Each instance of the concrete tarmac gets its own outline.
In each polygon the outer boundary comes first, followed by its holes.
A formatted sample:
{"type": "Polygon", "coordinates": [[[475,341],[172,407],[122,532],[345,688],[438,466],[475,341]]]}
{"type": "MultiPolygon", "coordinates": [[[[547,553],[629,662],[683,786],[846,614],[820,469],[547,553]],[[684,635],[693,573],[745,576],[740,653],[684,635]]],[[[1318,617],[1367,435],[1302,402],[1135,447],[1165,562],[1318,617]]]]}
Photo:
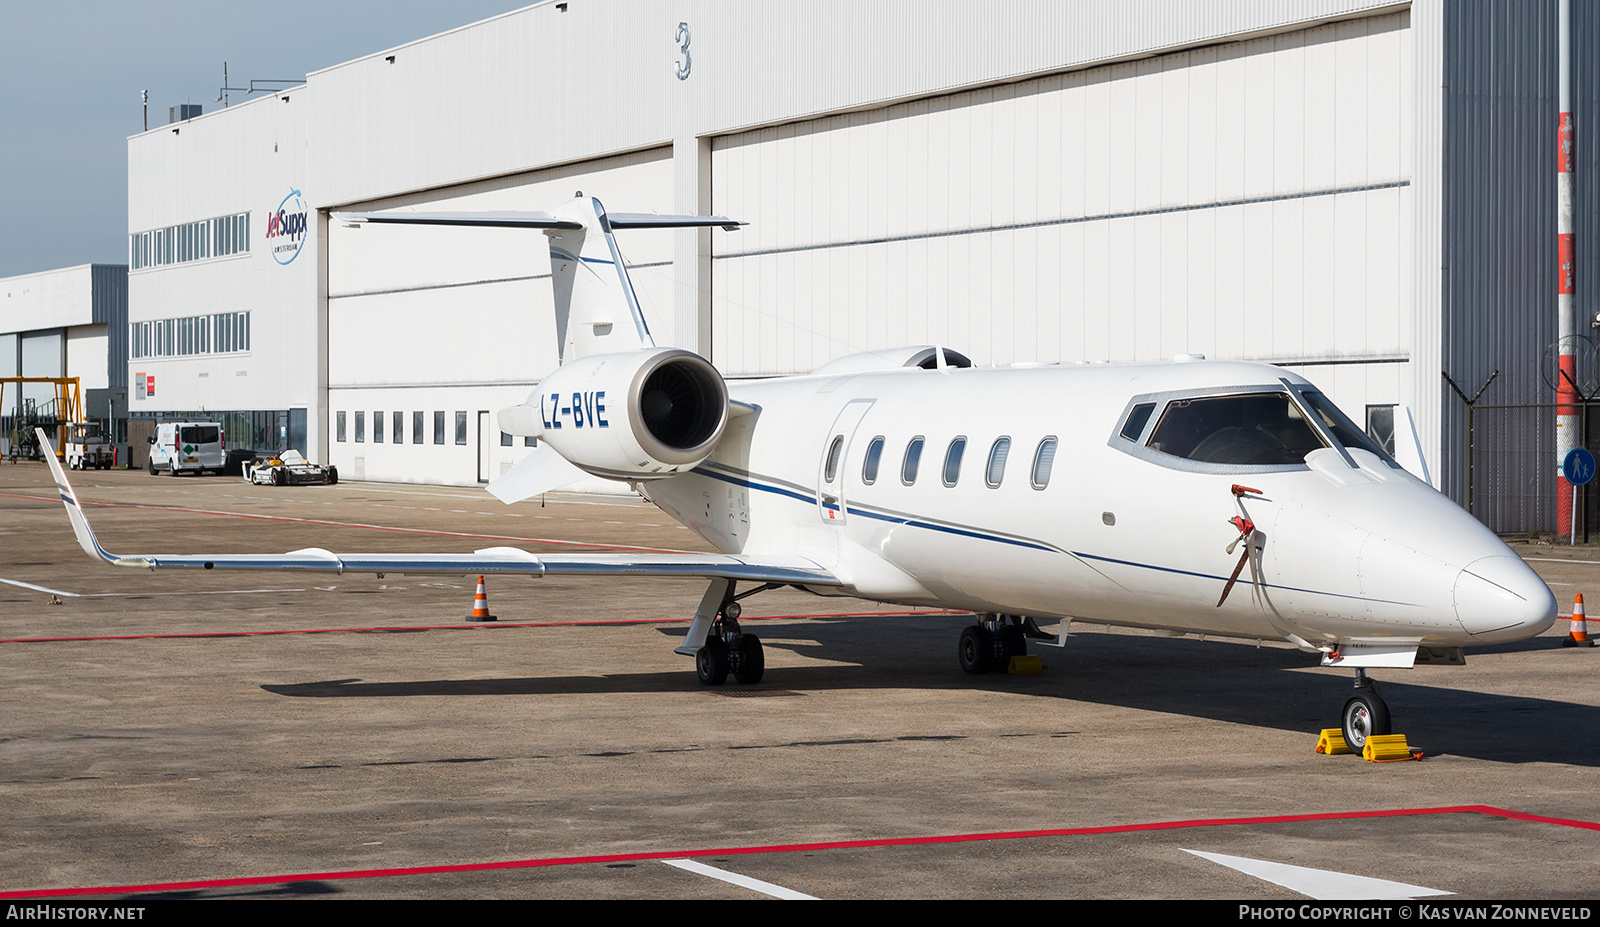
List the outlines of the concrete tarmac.
{"type": "MultiPolygon", "coordinates": [[[[475,579],[267,572],[157,573],[102,567],[80,553],[43,464],[0,465],[0,819],[0,894],[93,890],[105,896],[418,898],[763,898],[780,889],[818,898],[1208,898],[1307,901],[1304,894],[1184,851],[1195,850],[1413,884],[1468,899],[1592,898],[1600,812],[1600,650],[1561,649],[1567,622],[1531,642],[1469,651],[1467,666],[1376,672],[1400,731],[1425,760],[1383,764],[1313,753],[1319,729],[1335,726],[1352,679],[1285,645],[1180,638],[1077,624],[1065,650],[1039,648],[1043,676],[962,675],[955,640],[970,617],[781,591],[745,599],[745,626],[766,642],[767,677],[757,686],[702,687],[677,647],[704,585],[697,581],[489,578],[494,625],[465,626],[475,579]],[[662,862],[685,856],[736,878],[729,881],[662,862]]],[[[114,552],[467,551],[490,546],[708,549],[697,537],[638,499],[565,496],[504,506],[478,489],[364,483],[292,488],[252,487],[239,479],[93,471],[72,476],[103,545],[114,552]]],[[[1518,545],[1563,603],[1600,585],[1600,548],[1518,545]]]]}

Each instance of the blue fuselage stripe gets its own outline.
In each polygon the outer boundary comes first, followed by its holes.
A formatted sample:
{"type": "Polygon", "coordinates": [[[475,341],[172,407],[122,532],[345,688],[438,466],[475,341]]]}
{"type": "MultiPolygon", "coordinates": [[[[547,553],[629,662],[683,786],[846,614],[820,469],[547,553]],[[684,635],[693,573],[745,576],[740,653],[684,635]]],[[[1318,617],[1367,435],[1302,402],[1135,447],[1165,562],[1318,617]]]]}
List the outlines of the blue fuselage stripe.
{"type": "MultiPolygon", "coordinates": [[[[856,505],[850,508],[850,514],[887,522],[1044,551],[1065,553],[1086,560],[1186,576],[1222,583],[1228,582],[1228,577],[1077,551],[1067,551],[1045,544],[1017,539],[895,515],[856,505]]],[[[815,496],[792,489],[700,467],[691,472],[723,482],[756,490],[814,505],[819,504],[815,496]]],[[[1261,583],[1263,588],[1305,593],[1382,604],[1416,607],[1414,603],[1401,602],[1273,584],[1261,583]]]]}

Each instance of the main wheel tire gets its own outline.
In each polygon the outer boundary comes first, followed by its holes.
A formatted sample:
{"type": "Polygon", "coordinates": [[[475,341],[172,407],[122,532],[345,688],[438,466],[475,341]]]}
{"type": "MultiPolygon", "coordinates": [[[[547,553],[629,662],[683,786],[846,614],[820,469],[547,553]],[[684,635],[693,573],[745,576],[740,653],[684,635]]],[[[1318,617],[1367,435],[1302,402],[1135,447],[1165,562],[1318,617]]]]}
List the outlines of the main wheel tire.
{"type": "Polygon", "coordinates": [[[1342,730],[1347,745],[1354,753],[1361,753],[1369,737],[1391,733],[1389,712],[1384,700],[1374,693],[1362,692],[1352,697],[1345,703],[1342,714],[1342,730]]]}
{"type": "Polygon", "coordinates": [[[754,684],[759,682],[764,674],[764,652],[759,638],[752,634],[742,634],[738,640],[736,665],[733,670],[734,677],[740,684],[754,684]]]}
{"type": "Polygon", "coordinates": [[[958,644],[958,659],[963,672],[972,675],[982,674],[989,671],[993,656],[994,647],[993,636],[986,629],[975,625],[963,629],[958,644]]]}
{"type": "Polygon", "coordinates": [[[1005,643],[1007,651],[1007,658],[1015,656],[1025,656],[1027,652],[1026,636],[1022,628],[1017,625],[1008,625],[1001,631],[1001,636],[1005,643]]]}
{"type": "Polygon", "coordinates": [[[704,645],[696,654],[696,668],[697,676],[702,684],[710,686],[723,685],[729,672],[729,663],[726,643],[722,639],[709,636],[704,645]]]}

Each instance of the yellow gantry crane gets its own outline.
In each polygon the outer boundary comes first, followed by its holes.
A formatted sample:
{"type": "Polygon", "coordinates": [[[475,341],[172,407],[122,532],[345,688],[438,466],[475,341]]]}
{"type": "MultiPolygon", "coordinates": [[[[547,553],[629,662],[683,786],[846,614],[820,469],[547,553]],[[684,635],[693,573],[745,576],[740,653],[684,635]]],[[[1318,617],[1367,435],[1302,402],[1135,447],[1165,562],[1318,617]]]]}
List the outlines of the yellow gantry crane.
{"type": "MultiPolygon", "coordinates": [[[[56,432],[59,439],[58,426],[84,420],[79,377],[30,377],[12,376],[0,378],[0,416],[8,415],[5,397],[7,384],[17,384],[18,392],[26,384],[51,384],[54,388],[55,398],[40,409],[34,410],[31,422],[13,421],[12,448],[17,448],[21,433],[33,434],[30,429],[36,425],[56,432]]],[[[57,458],[63,457],[63,442],[57,440],[57,458]]],[[[23,413],[20,403],[14,418],[21,420],[23,413]]]]}

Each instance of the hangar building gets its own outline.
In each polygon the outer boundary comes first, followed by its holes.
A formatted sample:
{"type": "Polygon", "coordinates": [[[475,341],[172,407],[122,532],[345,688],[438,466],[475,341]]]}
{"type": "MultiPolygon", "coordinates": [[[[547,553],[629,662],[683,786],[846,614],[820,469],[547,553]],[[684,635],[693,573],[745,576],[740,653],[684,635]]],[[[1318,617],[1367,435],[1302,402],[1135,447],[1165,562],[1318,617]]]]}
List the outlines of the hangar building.
{"type": "MultiPolygon", "coordinates": [[[[0,278],[0,381],[10,378],[78,378],[82,408],[77,410],[78,417],[99,422],[114,442],[124,442],[128,408],[125,384],[127,380],[128,285],[126,265],[84,265],[0,278]]],[[[26,428],[29,421],[71,421],[66,410],[56,408],[57,392],[51,384],[0,382],[0,457],[9,454],[16,428],[26,428]]]]}
{"type": "MultiPolygon", "coordinates": [[[[1501,531],[1554,523],[1553,410],[1489,408],[1554,401],[1539,364],[1555,333],[1556,3],[1329,0],[1078,0],[1002,4],[553,0],[309,74],[302,86],[133,136],[129,142],[129,397],[135,419],[203,414],[229,422],[230,446],[295,444],[354,479],[470,484],[494,479],[527,450],[495,429],[495,410],[521,401],[556,363],[546,240],[536,230],[345,227],[328,219],[331,210],[550,209],[582,190],[615,211],[712,212],[748,221],[744,230],[619,232],[656,339],[701,352],[730,378],[804,372],[847,352],[940,341],[984,364],[1159,361],[1181,353],[1275,362],[1305,374],[1384,438],[1399,406],[1413,410],[1424,455],[1442,488],[1501,531]],[[1470,430],[1463,399],[1496,370],[1470,430]]],[[[1600,72],[1577,59],[1578,311],[1592,315],[1599,262],[1594,121],[1583,116],[1600,92],[1600,72]]],[[[1597,46],[1600,12],[1579,4],[1573,25],[1580,45],[1597,46]]]]}

